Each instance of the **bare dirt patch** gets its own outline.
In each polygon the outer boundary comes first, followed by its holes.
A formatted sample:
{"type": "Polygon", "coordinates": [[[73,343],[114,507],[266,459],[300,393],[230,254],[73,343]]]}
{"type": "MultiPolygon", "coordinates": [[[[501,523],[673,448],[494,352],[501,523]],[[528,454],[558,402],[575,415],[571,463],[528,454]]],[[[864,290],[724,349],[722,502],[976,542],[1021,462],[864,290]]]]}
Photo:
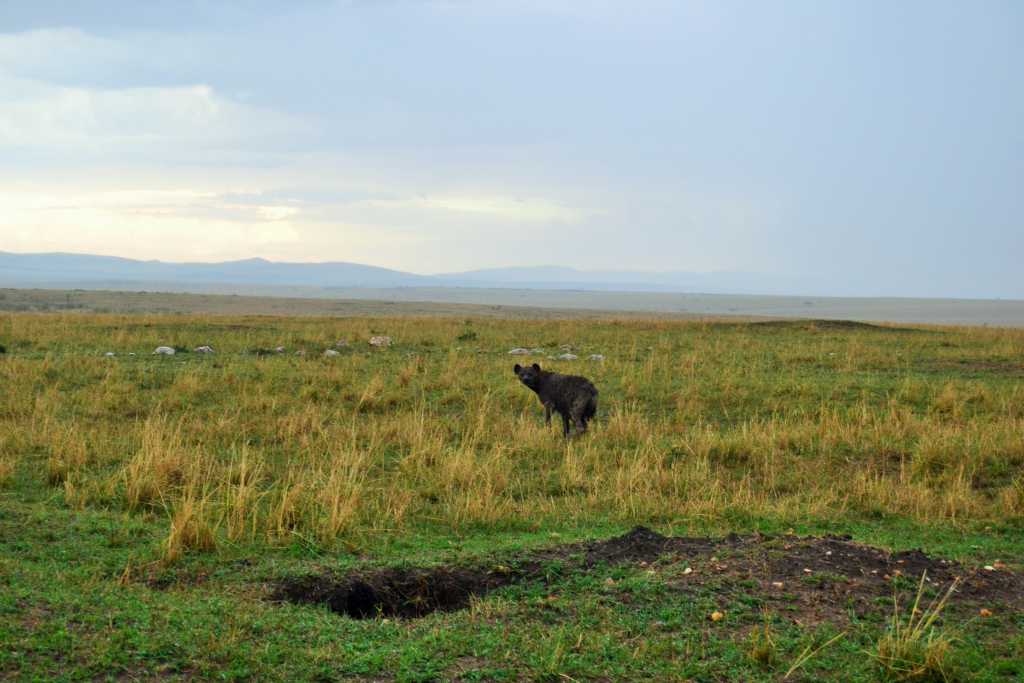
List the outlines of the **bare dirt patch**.
{"type": "Polygon", "coordinates": [[[684,592],[694,592],[710,588],[725,595],[755,596],[780,612],[788,612],[795,622],[846,621],[850,614],[864,615],[877,610],[880,598],[887,603],[897,592],[906,595],[915,592],[923,575],[928,595],[938,595],[956,583],[952,605],[996,607],[1013,612],[1024,611],[1024,577],[1001,565],[989,569],[969,567],[951,560],[931,557],[919,550],[894,552],[854,542],[848,537],[829,536],[818,538],[752,536],[743,538],[731,548],[717,550],[716,554],[693,558],[686,573],[673,572],[669,583],[684,592]]]}
{"type": "Polygon", "coordinates": [[[438,611],[452,611],[468,607],[471,598],[514,583],[533,582],[550,583],[573,573],[587,573],[600,566],[657,563],[672,586],[682,590],[712,589],[732,593],[740,591],[767,599],[802,603],[807,611],[828,619],[828,613],[847,610],[852,605],[868,606],[879,597],[891,596],[900,582],[915,582],[926,573],[928,585],[947,586],[958,579],[957,599],[1020,609],[1024,600],[1024,577],[1003,567],[990,570],[969,568],[950,560],[932,558],[919,550],[892,552],[854,542],[848,537],[779,537],[730,535],[721,539],[666,537],[640,526],[627,534],[604,541],[561,545],[526,553],[484,565],[362,570],[340,575],[330,572],[281,579],[272,588],[272,599],[303,604],[321,604],[338,613],[359,619],[378,616],[419,617],[438,611]],[[551,573],[552,563],[557,563],[559,571],[551,573]]]}
{"type": "Polygon", "coordinates": [[[834,319],[786,319],[782,320],[776,320],[756,321],[748,324],[754,328],[799,329],[810,331],[866,331],[889,332],[922,332],[919,329],[875,324],[852,320],[834,319]]]}
{"type": "Polygon", "coordinates": [[[938,370],[946,372],[953,371],[964,374],[975,375],[997,375],[1015,377],[1024,377],[1024,363],[1009,361],[1002,362],[998,361],[972,360],[963,359],[952,361],[942,361],[934,364],[938,370]]]}

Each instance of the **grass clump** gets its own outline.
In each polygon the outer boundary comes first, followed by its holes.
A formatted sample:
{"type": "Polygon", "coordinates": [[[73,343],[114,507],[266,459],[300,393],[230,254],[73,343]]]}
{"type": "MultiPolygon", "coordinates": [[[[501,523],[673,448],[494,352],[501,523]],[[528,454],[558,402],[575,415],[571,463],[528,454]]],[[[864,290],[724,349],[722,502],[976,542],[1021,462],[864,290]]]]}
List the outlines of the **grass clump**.
{"type": "Polygon", "coordinates": [[[878,643],[874,655],[886,680],[919,683],[947,683],[958,679],[954,651],[954,638],[948,630],[937,623],[950,597],[956,588],[957,582],[953,583],[943,595],[922,611],[920,607],[925,585],[926,575],[922,574],[911,609],[905,615],[901,614],[897,597],[893,597],[893,610],[888,629],[878,643]]]}
{"type": "Polygon", "coordinates": [[[217,548],[216,526],[210,522],[211,504],[208,496],[200,496],[194,491],[188,491],[170,514],[170,529],[163,548],[163,560],[168,563],[178,562],[187,552],[210,552],[217,548]]]}

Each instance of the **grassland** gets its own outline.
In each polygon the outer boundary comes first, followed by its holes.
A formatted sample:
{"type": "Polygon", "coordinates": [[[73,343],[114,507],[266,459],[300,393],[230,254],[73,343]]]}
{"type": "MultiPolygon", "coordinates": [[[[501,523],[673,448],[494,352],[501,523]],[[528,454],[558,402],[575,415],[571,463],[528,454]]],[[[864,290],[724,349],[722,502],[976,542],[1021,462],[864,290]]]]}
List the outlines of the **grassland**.
{"type": "MultiPolygon", "coordinates": [[[[72,310],[113,313],[205,313],[228,315],[398,316],[402,315],[471,316],[529,319],[576,318],[603,319],[611,315],[621,318],[699,319],[722,318],[753,320],[807,318],[966,326],[1024,327],[1024,300],[997,300],[829,297],[524,289],[489,289],[469,287],[327,288],[221,286],[209,291],[180,292],[175,285],[164,283],[139,283],[134,289],[150,291],[98,291],[93,284],[87,289],[0,289],[0,311],[49,311],[72,310]]],[[[110,286],[125,289],[124,282],[110,286]]]]}
{"type": "MultiPolygon", "coordinates": [[[[162,291],[120,291],[69,289],[0,289],[0,312],[68,312],[117,314],[136,313],[152,314],[242,316],[283,316],[362,317],[375,316],[398,317],[476,317],[531,320],[540,319],[599,319],[609,316],[607,311],[582,308],[489,304],[447,303],[429,300],[407,301],[394,298],[368,299],[364,298],[306,297],[303,290],[290,291],[291,296],[273,295],[238,295],[166,292],[162,291]]],[[[697,318],[692,314],[653,314],[626,311],[615,315],[626,318],[697,318]]]]}
{"type": "MultiPolygon", "coordinates": [[[[905,600],[918,584],[910,571],[853,579],[816,564],[827,547],[882,563],[866,546],[806,536],[847,533],[859,544],[946,558],[975,583],[953,594],[933,629],[916,641],[936,661],[920,675],[996,681],[1024,675],[1024,612],[1013,591],[1024,552],[1024,331],[1004,329],[879,327],[844,323],[549,319],[522,321],[459,316],[344,318],[14,313],[0,321],[0,556],[0,676],[13,679],[442,680],[780,680],[857,680],[876,680],[899,670],[884,659],[901,631],[889,620],[893,593],[905,600]],[[520,576],[470,601],[465,610],[353,620],[321,606],[271,601],[283,580],[441,566],[520,576]],[[599,418],[588,435],[565,443],[555,427],[546,430],[535,398],[514,380],[507,350],[544,347],[535,360],[558,370],[587,374],[601,390],[599,418]],[[618,536],[639,523],[671,536],[742,536],[625,562],[574,542],[618,536]],[[189,348],[209,343],[217,353],[151,356],[157,344],[189,348]],[[603,353],[605,362],[548,360],[567,346],[581,357],[603,353]],[[393,337],[391,348],[373,349],[366,342],[375,333],[393,337]],[[338,356],[321,356],[343,339],[338,356]],[[285,354],[255,355],[281,345],[285,354]]],[[[936,581],[924,593],[938,596],[946,585],[936,581]]]]}

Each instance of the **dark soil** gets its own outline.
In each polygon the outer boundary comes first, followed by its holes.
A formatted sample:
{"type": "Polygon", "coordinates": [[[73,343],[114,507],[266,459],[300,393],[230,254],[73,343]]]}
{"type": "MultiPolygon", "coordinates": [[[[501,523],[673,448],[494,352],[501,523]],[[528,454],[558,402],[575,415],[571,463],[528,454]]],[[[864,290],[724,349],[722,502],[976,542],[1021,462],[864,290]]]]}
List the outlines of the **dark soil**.
{"type": "Polygon", "coordinates": [[[885,332],[919,332],[924,331],[912,328],[879,325],[857,321],[837,319],[789,319],[787,320],[775,320],[757,321],[747,324],[752,327],[759,328],[800,329],[811,331],[838,331],[859,330],[885,332]]]}
{"type": "Polygon", "coordinates": [[[691,558],[689,574],[676,574],[670,580],[674,587],[689,592],[709,588],[724,594],[755,596],[765,604],[787,611],[797,622],[846,621],[852,613],[862,616],[877,610],[880,598],[889,606],[894,594],[902,594],[904,603],[917,591],[921,578],[925,577],[925,604],[956,584],[950,603],[952,607],[978,606],[1024,613],[1024,577],[1001,565],[990,570],[968,567],[954,561],[930,557],[918,549],[891,553],[882,549],[853,542],[849,537],[829,536],[818,538],[752,536],[743,538],[731,548],[720,547],[712,554],[691,558]]]}
{"type": "Polygon", "coordinates": [[[979,361],[963,359],[962,360],[938,362],[935,366],[939,371],[956,371],[961,373],[983,375],[1000,375],[1014,377],[1024,377],[1024,363],[1008,361],[1003,362],[993,361],[979,361]]]}
{"type": "Polygon", "coordinates": [[[956,600],[989,604],[1016,610],[1024,606],[1024,577],[1003,567],[991,571],[972,569],[949,560],[930,558],[918,549],[894,553],[853,542],[849,537],[779,537],[730,535],[722,539],[666,537],[641,526],[625,535],[604,541],[562,545],[525,553],[488,565],[363,570],[341,575],[332,572],[285,578],[274,585],[271,599],[306,604],[323,604],[335,612],[355,618],[382,616],[419,617],[437,611],[450,611],[468,607],[471,598],[514,583],[554,581],[574,573],[586,573],[600,566],[635,564],[656,567],[673,587],[685,592],[702,588],[756,595],[793,604],[809,618],[825,618],[859,604],[866,607],[880,597],[891,597],[896,586],[915,587],[924,573],[929,587],[945,588],[957,580],[956,600]]]}

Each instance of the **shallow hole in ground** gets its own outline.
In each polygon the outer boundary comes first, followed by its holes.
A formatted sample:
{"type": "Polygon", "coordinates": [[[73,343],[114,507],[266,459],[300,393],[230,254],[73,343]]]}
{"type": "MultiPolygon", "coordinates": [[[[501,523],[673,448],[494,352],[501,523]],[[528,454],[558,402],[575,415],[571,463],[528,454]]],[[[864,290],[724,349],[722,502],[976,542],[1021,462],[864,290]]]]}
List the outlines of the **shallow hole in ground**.
{"type": "Polygon", "coordinates": [[[517,578],[512,575],[479,570],[441,567],[434,569],[387,569],[348,576],[316,575],[290,578],[280,582],[275,592],[276,599],[299,603],[322,604],[337,613],[360,619],[382,616],[418,617],[437,611],[451,611],[468,607],[471,597],[482,595],[496,588],[510,584],[517,578]]]}
{"type": "Polygon", "coordinates": [[[529,553],[525,553],[485,566],[443,566],[432,568],[389,568],[338,575],[330,572],[286,578],[278,582],[273,591],[273,599],[296,603],[325,605],[335,612],[359,619],[380,616],[420,617],[436,611],[449,611],[466,608],[473,596],[481,596],[497,588],[544,577],[551,562],[562,561],[570,570],[584,571],[600,563],[615,564],[627,562],[652,561],[661,555],[671,540],[690,541],[702,548],[714,547],[705,539],[669,539],[642,526],[626,534],[606,541],[560,545],[529,553]]]}
{"type": "Polygon", "coordinates": [[[742,537],[732,534],[721,539],[666,537],[641,526],[624,535],[603,541],[559,545],[473,566],[448,565],[429,568],[394,567],[341,574],[330,572],[282,578],[272,588],[272,600],[327,606],[332,611],[358,619],[391,616],[411,618],[469,607],[472,598],[505,586],[530,581],[550,583],[574,574],[586,574],[602,566],[659,562],[666,570],[665,581],[683,593],[712,584],[719,590],[733,590],[722,586],[744,585],[743,592],[772,598],[783,585],[786,593],[824,606],[825,612],[843,612],[852,599],[868,605],[874,598],[893,595],[896,578],[914,581],[924,574],[935,587],[959,581],[957,595],[967,602],[998,601],[1018,607],[1024,592],[1022,576],[1004,568],[996,572],[965,567],[953,561],[931,558],[919,550],[892,552],[854,542],[848,537],[771,537],[758,534],[742,537]],[[681,562],[693,568],[689,572],[673,574],[671,567],[681,562]]]}

